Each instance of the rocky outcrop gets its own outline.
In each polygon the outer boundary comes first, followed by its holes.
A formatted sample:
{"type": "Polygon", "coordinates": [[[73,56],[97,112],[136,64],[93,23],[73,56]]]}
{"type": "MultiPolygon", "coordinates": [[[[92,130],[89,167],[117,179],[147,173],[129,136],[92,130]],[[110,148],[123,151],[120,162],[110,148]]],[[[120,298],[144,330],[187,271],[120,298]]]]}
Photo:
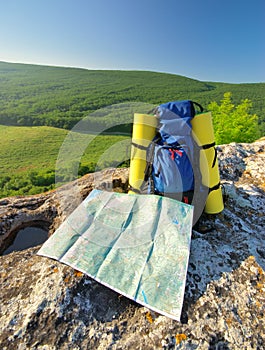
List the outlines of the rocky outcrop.
{"type": "MultiPolygon", "coordinates": [[[[1,329],[0,340],[2,349],[149,349],[264,349],[265,339],[265,243],[264,217],[265,199],[264,195],[265,183],[264,165],[265,155],[265,142],[261,141],[251,144],[231,144],[218,147],[219,163],[225,203],[225,210],[216,216],[203,214],[193,231],[192,242],[181,323],[152,312],[103,286],[69,267],[52,260],[36,255],[37,247],[0,257],[0,278],[1,286],[0,323],[1,329]]],[[[1,201],[0,212],[3,243],[21,225],[29,225],[33,222],[46,223],[52,233],[66,217],[89,192],[95,185],[95,178],[92,174],[56,191],[36,196],[5,199],[1,201]],[[78,189],[79,196],[73,196],[74,189],[78,189]]],[[[103,188],[110,187],[121,192],[126,189],[128,178],[128,170],[108,170],[100,175],[103,188]]]]}
{"type": "Polygon", "coordinates": [[[23,228],[29,226],[34,226],[43,228],[51,235],[61,223],[81,202],[89,194],[92,189],[96,187],[101,189],[112,190],[123,192],[127,189],[128,183],[128,169],[108,169],[100,173],[89,174],[75,181],[61,187],[56,190],[48,192],[43,194],[31,196],[22,196],[0,199],[0,254],[9,246],[14,239],[18,231],[23,228]]]}

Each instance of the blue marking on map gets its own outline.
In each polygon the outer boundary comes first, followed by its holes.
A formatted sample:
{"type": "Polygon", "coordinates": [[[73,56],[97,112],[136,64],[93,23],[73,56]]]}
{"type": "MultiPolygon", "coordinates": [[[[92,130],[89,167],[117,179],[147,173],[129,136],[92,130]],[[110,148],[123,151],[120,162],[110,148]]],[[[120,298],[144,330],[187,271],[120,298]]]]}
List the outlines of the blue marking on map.
{"type": "Polygon", "coordinates": [[[144,300],[145,303],[148,303],[146,295],[144,291],[142,289],[142,293],[144,300]]]}

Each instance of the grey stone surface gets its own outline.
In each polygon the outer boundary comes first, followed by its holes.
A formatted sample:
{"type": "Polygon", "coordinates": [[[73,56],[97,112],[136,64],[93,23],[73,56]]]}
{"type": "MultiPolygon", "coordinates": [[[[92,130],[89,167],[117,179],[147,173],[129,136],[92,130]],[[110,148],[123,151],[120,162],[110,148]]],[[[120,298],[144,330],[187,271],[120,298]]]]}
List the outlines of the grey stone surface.
{"type": "MultiPolygon", "coordinates": [[[[101,285],[69,267],[52,260],[35,255],[38,247],[32,248],[0,257],[1,302],[0,307],[0,342],[2,350],[17,349],[37,349],[41,350],[64,349],[219,349],[265,349],[265,240],[264,217],[265,199],[264,195],[265,183],[264,165],[265,155],[265,140],[251,144],[233,144],[218,146],[218,155],[226,209],[218,215],[203,215],[193,230],[191,250],[181,323],[156,314],[101,285]]],[[[46,225],[51,235],[65,218],[91,190],[95,185],[95,178],[91,174],[72,184],[55,191],[36,196],[0,199],[1,239],[0,243],[2,248],[9,244],[18,228],[33,224],[46,225]],[[80,197],[72,196],[74,186],[79,189],[80,197]]],[[[128,181],[128,170],[107,170],[101,174],[102,188],[108,188],[119,191],[125,191],[128,181]]]]}

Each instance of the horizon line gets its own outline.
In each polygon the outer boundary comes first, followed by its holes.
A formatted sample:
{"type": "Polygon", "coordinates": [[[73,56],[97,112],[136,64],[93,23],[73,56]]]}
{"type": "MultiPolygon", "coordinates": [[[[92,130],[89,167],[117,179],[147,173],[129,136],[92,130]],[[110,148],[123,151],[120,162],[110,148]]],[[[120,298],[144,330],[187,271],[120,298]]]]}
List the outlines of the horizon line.
{"type": "Polygon", "coordinates": [[[265,83],[265,81],[253,82],[229,82],[223,81],[205,80],[201,80],[197,78],[184,75],[173,72],[156,70],[143,69],[133,68],[135,69],[113,68],[95,68],[79,66],[65,65],[58,64],[27,62],[15,61],[11,61],[1,60],[0,58],[0,63],[14,64],[29,65],[48,67],[60,68],[79,69],[94,71],[121,71],[128,72],[132,71],[141,72],[146,72],[157,73],[166,74],[184,77],[189,79],[207,83],[218,83],[234,85],[247,84],[260,84],[265,83]]]}

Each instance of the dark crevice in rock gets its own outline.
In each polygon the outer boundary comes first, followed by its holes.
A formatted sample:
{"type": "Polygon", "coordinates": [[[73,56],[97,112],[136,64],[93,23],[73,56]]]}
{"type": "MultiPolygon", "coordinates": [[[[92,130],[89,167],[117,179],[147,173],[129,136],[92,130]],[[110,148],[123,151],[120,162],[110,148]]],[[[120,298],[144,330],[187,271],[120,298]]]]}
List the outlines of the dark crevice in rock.
{"type": "MultiPolygon", "coordinates": [[[[50,222],[44,221],[28,221],[30,222],[25,222],[21,224],[22,225],[18,227],[9,233],[9,234],[5,240],[3,240],[0,252],[0,254],[6,254],[9,247],[13,245],[16,240],[17,236],[21,233],[20,232],[26,228],[37,228],[41,229],[46,232],[47,232],[47,239],[48,237],[49,229],[51,224],[50,222]]],[[[32,243],[28,246],[31,247],[37,245],[32,243]]],[[[19,243],[17,246],[16,244],[17,249],[15,250],[21,250],[19,247],[19,243]]],[[[34,242],[35,241],[34,237],[32,237],[32,241],[34,242]]],[[[30,239],[26,240],[30,242],[30,239]]],[[[20,244],[22,246],[24,244],[20,244]]]]}
{"type": "Polygon", "coordinates": [[[49,228],[51,223],[46,222],[42,221],[34,221],[32,222],[24,223],[10,234],[4,242],[2,246],[3,252],[2,254],[5,255],[13,251],[18,251],[26,249],[40,244],[44,242],[48,237],[49,228]]]}

